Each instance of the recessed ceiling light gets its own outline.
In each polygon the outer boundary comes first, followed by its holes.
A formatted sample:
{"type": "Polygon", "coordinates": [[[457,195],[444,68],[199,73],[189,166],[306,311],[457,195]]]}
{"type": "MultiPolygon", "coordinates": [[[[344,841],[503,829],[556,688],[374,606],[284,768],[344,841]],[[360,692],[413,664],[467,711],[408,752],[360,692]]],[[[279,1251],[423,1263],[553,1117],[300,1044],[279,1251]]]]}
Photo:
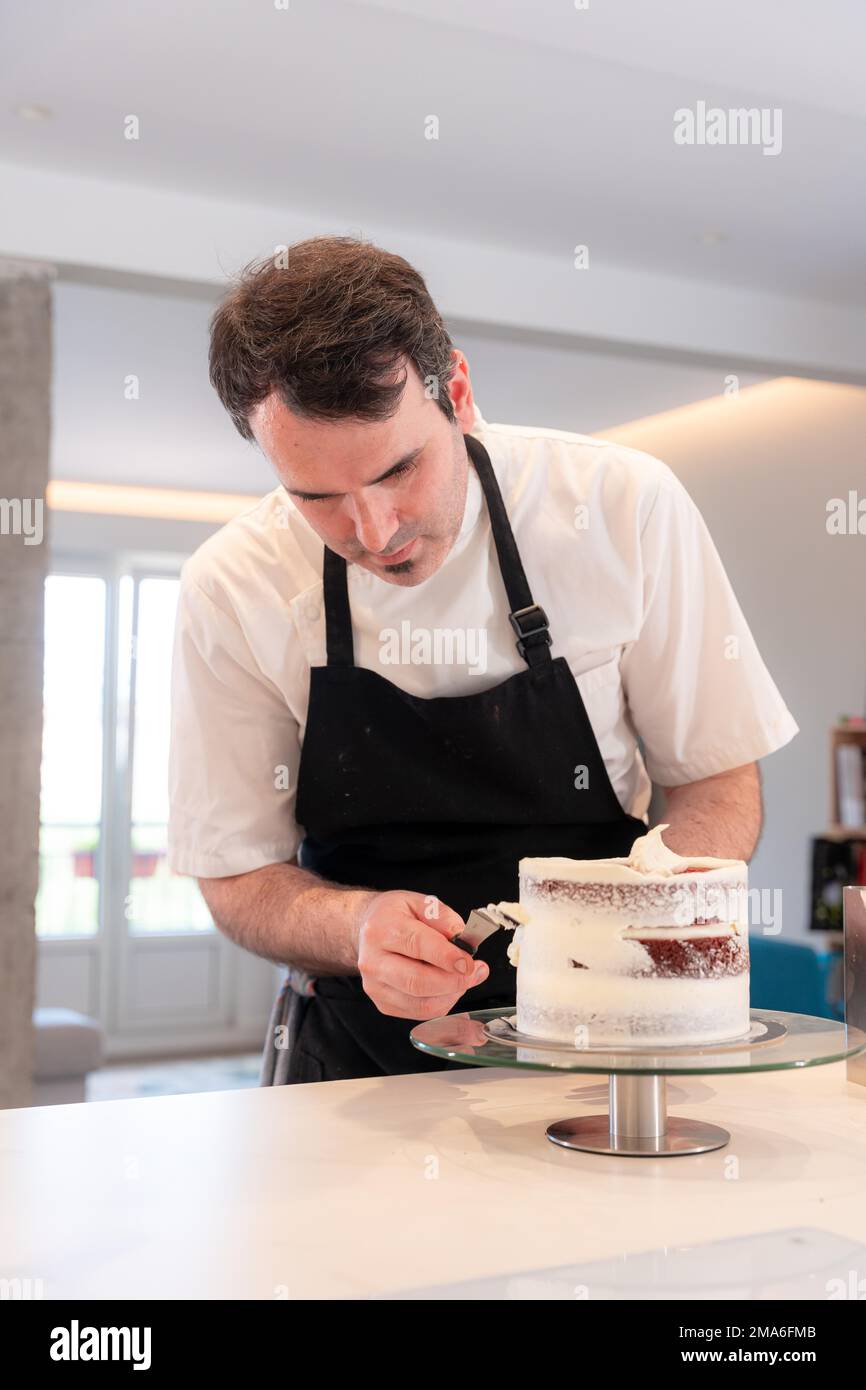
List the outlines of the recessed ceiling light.
{"type": "Polygon", "coordinates": [[[255,495],[229,494],[112,484],[99,484],[69,480],[52,479],[47,485],[46,500],[49,508],[56,511],[148,517],[175,520],[190,520],[224,523],[252,506],[261,499],[255,495]]]}
{"type": "Polygon", "coordinates": [[[47,106],[36,104],[19,104],[14,108],[17,115],[23,119],[33,122],[44,121],[53,118],[53,113],[47,106]]]}

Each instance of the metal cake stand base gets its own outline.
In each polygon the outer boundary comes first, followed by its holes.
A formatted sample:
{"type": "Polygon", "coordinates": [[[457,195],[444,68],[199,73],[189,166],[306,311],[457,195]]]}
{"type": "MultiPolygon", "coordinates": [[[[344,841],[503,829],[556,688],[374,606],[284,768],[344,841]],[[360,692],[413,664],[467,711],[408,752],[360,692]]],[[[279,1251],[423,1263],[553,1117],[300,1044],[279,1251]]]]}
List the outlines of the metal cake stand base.
{"type": "Polygon", "coordinates": [[[665,1076],[653,1074],[645,1075],[621,1074],[609,1076],[609,1114],[596,1114],[557,1121],[546,1129],[546,1135],[553,1143],[571,1149],[621,1156],[652,1157],[704,1153],[723,1147],[731,1139],[729,1132],[718,1126],[693,1120],[667,1116],[667,1082],[665,1076]]]}

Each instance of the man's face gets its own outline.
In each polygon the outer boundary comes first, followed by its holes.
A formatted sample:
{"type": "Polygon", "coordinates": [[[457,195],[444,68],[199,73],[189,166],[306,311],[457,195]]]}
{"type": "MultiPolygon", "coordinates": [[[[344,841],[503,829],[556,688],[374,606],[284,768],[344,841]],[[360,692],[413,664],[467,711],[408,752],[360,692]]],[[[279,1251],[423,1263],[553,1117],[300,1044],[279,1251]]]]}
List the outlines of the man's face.
{"type": "Polygon", "coordinates": [[[257,442],[302,515],[330,549],[386,581],[404,586],[416,586],[434,573],[444,561],[460,529],[465,509],[468,461],[463,435],[474,421],[471,390],[464,357],[455,351],[458,365],[450,386],[458,423],[450,423],[436,402],[425,395],[421,380],[411,365],[398,410],[388,421],[310,421],[293,414],[274,392],[250,412],[250,425],[257,442]]]}

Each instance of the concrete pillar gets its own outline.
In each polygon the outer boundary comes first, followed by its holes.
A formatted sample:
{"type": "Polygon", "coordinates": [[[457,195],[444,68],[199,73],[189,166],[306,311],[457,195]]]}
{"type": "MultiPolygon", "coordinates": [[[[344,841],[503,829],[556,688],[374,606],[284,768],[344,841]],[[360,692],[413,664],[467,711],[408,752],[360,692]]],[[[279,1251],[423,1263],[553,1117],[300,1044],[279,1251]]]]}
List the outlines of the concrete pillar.
{"type": "Polygon", "coordinates": [[[49,465],[51,357],[51,268],[0,260],[0,1109],[29,1103],[33,1052],[32,1027],[36,965],[34,902],[38,881],[38,831],[42,724],[43,592],[48,550],[45,499],[49,465]]]}

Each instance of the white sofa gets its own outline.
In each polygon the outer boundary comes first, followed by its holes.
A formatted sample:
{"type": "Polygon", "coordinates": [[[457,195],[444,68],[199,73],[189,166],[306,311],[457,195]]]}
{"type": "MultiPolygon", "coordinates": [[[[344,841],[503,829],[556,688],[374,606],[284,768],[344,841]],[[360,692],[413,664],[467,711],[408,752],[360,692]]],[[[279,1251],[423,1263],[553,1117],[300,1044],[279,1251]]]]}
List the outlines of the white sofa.
{"type": "Polygon", "coordinates": [[[69,1009],[57,1008],[38,1008],[34,1011],[35,1053],[33,1095],[32,1104],[36,1106],[85,1101],[86,1075],[102,1066],[104,1054],[104,1037],[101,1025],[93,1019],[69,1009]]]}

